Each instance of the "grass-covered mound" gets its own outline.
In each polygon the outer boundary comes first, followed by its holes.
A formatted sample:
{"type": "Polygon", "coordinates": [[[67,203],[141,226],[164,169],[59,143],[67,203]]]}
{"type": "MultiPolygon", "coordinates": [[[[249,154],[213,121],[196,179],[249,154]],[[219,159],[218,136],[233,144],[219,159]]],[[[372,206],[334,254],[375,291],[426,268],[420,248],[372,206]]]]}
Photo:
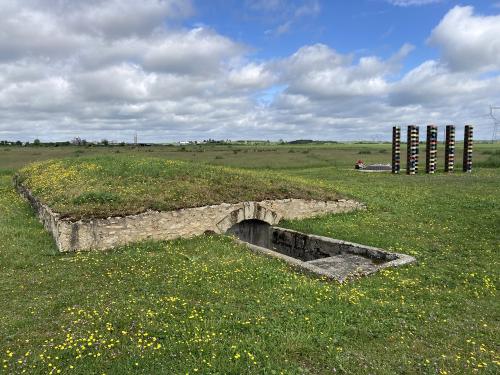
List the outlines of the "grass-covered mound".
{"type": "Polygon", "coordinates": [[[41,201],[63,216],[78,219],[83,218],[116,216],[140,213],[150,209],[164,211],[215,204],[272,199],[299,198],[307,199],[330,200],[340,197],[329,185],[304,179],[280,176],[274,172],[258,172],[189,162],[168,160],[158,158],[108,157],[78,158],[44,161],[31,164],[19,171],[19,180],[41,201]]]}

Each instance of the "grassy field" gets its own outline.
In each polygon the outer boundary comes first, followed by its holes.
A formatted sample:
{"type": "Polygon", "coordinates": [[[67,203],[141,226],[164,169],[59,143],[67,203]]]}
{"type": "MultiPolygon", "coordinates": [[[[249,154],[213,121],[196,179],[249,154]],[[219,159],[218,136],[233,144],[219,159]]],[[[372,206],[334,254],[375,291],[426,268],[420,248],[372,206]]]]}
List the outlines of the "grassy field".
{"type": "Polygon", "coordinates": [[[44,203],[63,216],[77,219],[93,217],[120,216],[145,212],[149,209],[165,211],[225,203],[235,203],[245,201],[259,201],[271,199],[301,198],[305,199],[332,200],[340,197],[330,185],[306,179],[288,177],[275,172],[252,171],[184,161],[125,156],[120,155],[65,159],[33,163],[21,169],[18,176],[19,181],[28,188],[44,203]]]}
{"type": "MultiPolygon", "coordinates": [[[[497,292],[499,279],[500,168],[476,168],[470,176],[462,173],[413,176],[359,173],[350,169],[357,158],[369,162],[389,162],[391,145],[333,145],[329,146],[273,146],[243,149],[235,152],[226,146],[182,151],[171,148],[134,149],[124,148],[77,149],[11,148],[0,150],[0,357],[3,373],[37,373],[119,374],[126,373],[313,374],[438,374],[499,373],[499,306],[497,292]],[[118,150],[123,155],[153,156],[162,158],[199,161],[257,169],[272,168],[288,175],[322,183],[368,204],[367,211],[282,223],[290,228],[376,246],[416,256],[419,264],[381,272],[345,285],[327,282],[297,273],[278,260],[255,255],[223,236],[203,236],[188,240],[139,243],[108,252],[58,255],[49,235],[43,230],[27,203],[14,192],[11,184],[13,173],[29,162],[54,158],[114,154],[118,150]]],[[[495,167],[499,146],[477,145],[474,164],[495,167]]]]}
{"type": "MultiPolygon", "coordinates": [[[[85,157],[122,154],[143,157],[159,157],[165,159],[183,160],[227,166],[264,169],[287,169],[330,166],[344,168],[352,168],[357,159],[361,159],[368,163],[390,162],[390,144],[350,144],[324,145],[320,144],[308,145],[285,145],[254,146],[248,145],[225,145],[201,146],[203,145],[137,147],[133,146],[115,147],[76,147],[70,146],[64,147],[0,147],[0,167],[6,169],[17,169],[30,162],[71,157],[85,157]]],[[[498,145],[483,143],[474,144],[474,166],[500,167],[500,151],[498,145]]],[[[458,143],[456,147],[457,165],[461,166],[462,143],[458,143]]],[[[438,162],[443,162],[444,154],[444,148],[440,145],[438,149],[438,162]]],[[[423,151],[425,146],[421,145],[421,153],[422,162],[425,158],[423,151]]],[[[401,150],[403,157],[406,151],[404,143],[401,150]]]]}

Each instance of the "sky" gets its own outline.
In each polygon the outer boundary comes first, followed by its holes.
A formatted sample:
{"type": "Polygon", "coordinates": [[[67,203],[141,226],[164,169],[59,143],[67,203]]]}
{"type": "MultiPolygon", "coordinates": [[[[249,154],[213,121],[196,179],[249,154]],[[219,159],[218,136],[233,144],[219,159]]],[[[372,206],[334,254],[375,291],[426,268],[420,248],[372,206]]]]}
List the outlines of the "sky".
{"type": "Polygon", "coordinates": [[[464,124],[475,125],[475,139],[492,139],[493,122],[489,116],[489,105],[500,106],[500,1],[401,0],[92,0],[0,0],[0,139],[30,141],[37,138],[43,141],[63,141],[78,137],[93,140],[133,141],[136,131],[140,142],[164,142],[211,139],[328,140],[390,140],[392,126],[437,124],[440,128],[440,138],[446,124],[455,124],[460,138],[464,124]]]}

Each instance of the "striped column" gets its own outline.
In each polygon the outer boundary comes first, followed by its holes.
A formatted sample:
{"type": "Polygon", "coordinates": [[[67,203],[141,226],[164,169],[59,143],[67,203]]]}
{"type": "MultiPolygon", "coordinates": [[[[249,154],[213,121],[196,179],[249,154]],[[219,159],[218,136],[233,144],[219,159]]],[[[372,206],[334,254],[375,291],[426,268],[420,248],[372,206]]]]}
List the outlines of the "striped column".
{"type": "Polygon", "coordinates": [[[410,125],[407,132],[407,174],[412,175],[416,174],[418,171],[418,164],[419,142],[419,130],[418,126],[410,125]]]}
{"type": "Polygon", "coordinates": [[[426,173],[431,174],[435,173],[437,164],[437,140],[438,130],[437,126],[433,125],[427,125],[426,144],[426,173]]]}
{"type": "Polygon", "coordinates": [[[400,151],[401,135],[401,131],[399,126],[394,126],[392,130],[392,173],[395,174],[399,174],[400,172],[400,151]]]}
{"type": "Polygon", "coordinates": [[[469,125],[466,125],[464,131],[464,139],[463,162],[463,171],[465,172],[469,172],[469,174],[472,170],[472,159],[473,137],[473,126],[469,125]]]}
{"type": "Polygon", "coordinates": [[[445,144],[445,159],[444,172],[453,172],[454,167],[455,155],[455,125],[446,125],[445,144]]]}
{"type": "Polygon", "coordinates": [[[414,133],[415,133],[414,137],[415,153],[414,157],[415,161],[415,173],[418,173],[419,161],[419,128],[420,127],[416,126],[415,127],[414,133]]]}

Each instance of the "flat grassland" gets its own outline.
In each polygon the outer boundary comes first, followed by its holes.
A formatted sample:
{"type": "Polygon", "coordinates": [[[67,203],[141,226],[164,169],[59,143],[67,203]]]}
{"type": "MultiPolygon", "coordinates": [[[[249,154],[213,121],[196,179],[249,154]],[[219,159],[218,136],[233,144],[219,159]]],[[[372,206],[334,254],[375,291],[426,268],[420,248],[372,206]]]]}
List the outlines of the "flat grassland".
{"type": "Polygon", "coordinates": [[[356,158],[369,162],[390,162],[390,145],[338,145],[318,146],[205,146],[201,147],[103,148],[0,148],[0,373],[133,373],[332,374],[424,374],[499,373],[499,310],[497,292],[499,279],[500,173],[498,166],[499,145],[475,145],[473,174],[456,173],[412,176],[357,172],[351,169],[356,158]],[[368,204],[366,211],[282,223],[289,228],[376,246],[416,256],[418,264],[390,270],[343,285],[299,274],[280,261],[255,255],[224,236],[203,236],[187,240],[138,243],[111,251],[59,255],[48,233],[44,231],[27,203],[11,187],[14,173],[29,162],[64,157],[114,155],[119,151],[120,156],[149,156],[269,170],[323,184],[368,204]]]}

